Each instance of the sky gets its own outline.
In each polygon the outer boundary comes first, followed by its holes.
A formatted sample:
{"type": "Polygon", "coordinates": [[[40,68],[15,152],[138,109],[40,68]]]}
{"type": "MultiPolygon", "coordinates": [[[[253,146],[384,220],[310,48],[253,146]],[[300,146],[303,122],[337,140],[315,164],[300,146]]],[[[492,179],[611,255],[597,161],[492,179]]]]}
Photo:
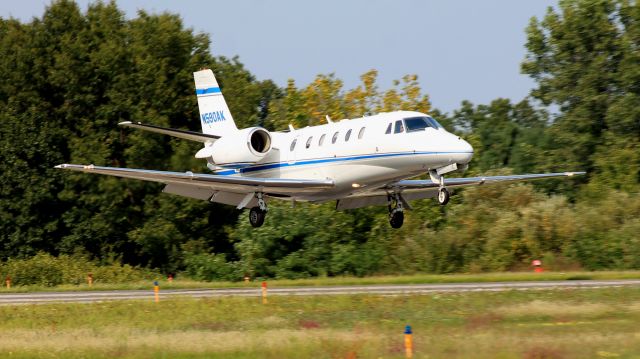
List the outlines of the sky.
{"type": "MultiPolygon", "coordinates": [[[[499,97],[521,101],[535,84],[527,76],[520,74],[520,63],[525,58],[526,27],[531,17],[542,17],[548,7],[557,3],[551,0],[341,0],[306,1],[294,0],[232,0],[225,1],[203,0],[174,1],[166,0],[129,0],[116,2],[129,19],[135,17],[139,8],[151,13],[169,12],[179,14],[188,28],[209,34],[212,42],[211,50],[214,55],[235,56],[259,79],[270,79],[282,86],[292,77],[300,88],[311,82],[317,74],[335,73],[348,90],[358,85],[360,75],[372,68],[378,70],[380,90],[390,88],[394,79],[399,79],[406,74],[417,74],[422,88],[430,97],[434,107],[449,113],[459,107],[462,100],[468,100],[476,104],[486,104],[499,97]]],[[[3,1],[0,5],[0,17],[11,16],[25,21],[41,16],[50,0],[3,1]]],[[[77,0],[85,11],[89,0],[77,0]]]]}

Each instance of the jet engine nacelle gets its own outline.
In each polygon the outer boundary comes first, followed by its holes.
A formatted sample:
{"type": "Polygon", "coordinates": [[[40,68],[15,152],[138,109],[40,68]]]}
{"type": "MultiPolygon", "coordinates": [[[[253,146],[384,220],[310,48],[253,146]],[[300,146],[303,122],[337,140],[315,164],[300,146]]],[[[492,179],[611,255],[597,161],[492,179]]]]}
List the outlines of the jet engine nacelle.
{"type": "Polygon", "coordinates": [[[230,135],[226,135],[202,149],[196,154],[196,158],[204,158],[211,157],[215,165],[244,164],[256,163],[263,158],[270,152],[272,144],[271,136],[268,131],[263,128],[257,127],[253,127],[240,130],[230,135]]]}

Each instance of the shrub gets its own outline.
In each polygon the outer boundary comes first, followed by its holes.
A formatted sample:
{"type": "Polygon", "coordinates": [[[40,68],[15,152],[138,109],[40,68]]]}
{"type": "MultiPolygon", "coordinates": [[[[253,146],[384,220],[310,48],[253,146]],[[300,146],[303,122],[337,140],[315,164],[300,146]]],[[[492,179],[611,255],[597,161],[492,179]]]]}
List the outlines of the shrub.
{"type": "Polygon", "coordinates": [[[244,276],[240,273],[238,263],[234,262],[227,262],[226,258],[223,254],[197,253],[199,254],[186,253],[184,262],[186,274],[191,278],[196,280],[215,281],[235,281],[239,280],[244,276]]]}
{"type": "Polygon", "coordinates": [[[77,285],[86,282],[87,274],[92,273],[95,283],[122,283],[145,279],[153,274],[149,271],[116,263],[100,266],[82,256],[61,255],[57,257],[44,253],[39,253],[32,257],[25,259],[12,259],[0,264],[0,277],[10,276],[14,285],[37,285],[50,287],[65,284],[77,285]]]}

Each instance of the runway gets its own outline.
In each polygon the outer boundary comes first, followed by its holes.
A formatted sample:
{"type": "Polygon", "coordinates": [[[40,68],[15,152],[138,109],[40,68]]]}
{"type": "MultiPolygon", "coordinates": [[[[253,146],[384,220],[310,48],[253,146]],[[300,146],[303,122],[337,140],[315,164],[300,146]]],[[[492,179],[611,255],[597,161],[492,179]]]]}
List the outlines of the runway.
{"type": "MultiPolygon", "coordinates": [[[[305,287],[282,287],[268,288],[268,296],[278,296],[289,295],[302,296],[367,294],[390,295],[421,294],[455,292],[490,292],[514,290],[576,289],[633,286],[640,286],[640,280],[576,280],[572,281],[505,282],[460,283],[450,284],[378,285],[340,286],[305,287]]],[[[87,291],[14,293],[0,294],[0,305],[15,305],[57,303],[85,303],[124,300],[154,300],[153,290],[145,290],[87,291]]],[[[260,297],[262,292],[257,282],[255,287],[251,288],[160,290],[160,298],[164,299],[180,297],[203,298],[212,297],[260,297]]]]}

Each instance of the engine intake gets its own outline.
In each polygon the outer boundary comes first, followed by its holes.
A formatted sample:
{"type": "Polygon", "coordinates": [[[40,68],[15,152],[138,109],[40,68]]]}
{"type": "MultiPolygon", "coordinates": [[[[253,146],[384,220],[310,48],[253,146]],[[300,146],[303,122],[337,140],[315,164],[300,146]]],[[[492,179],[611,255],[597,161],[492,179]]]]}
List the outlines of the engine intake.
{"type": "Polygon", "coordinates": [[[255,128],[255,130],[250,133],[249,140],[249,145],[252,150],[260,154],[265,154],[270,151],[271,147],[271,138],[269,133],[265,130],[261,128],[255,128]]]}
{"type": "Polygon", "coordinates": [[[231,135],[226,135],[216,141],[211,145],[204,148],[197,153],[196,158],[205,158],[210,157],[216,165],[223,166],[231,166],[256,163],[265,157],[271,151],[272,145],[272,141],[271,136],[267,130],[259,127],[254,127],[241,130],[231,135]]]}

